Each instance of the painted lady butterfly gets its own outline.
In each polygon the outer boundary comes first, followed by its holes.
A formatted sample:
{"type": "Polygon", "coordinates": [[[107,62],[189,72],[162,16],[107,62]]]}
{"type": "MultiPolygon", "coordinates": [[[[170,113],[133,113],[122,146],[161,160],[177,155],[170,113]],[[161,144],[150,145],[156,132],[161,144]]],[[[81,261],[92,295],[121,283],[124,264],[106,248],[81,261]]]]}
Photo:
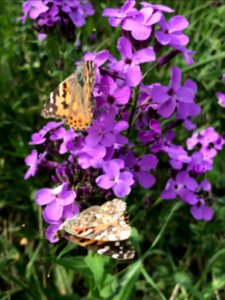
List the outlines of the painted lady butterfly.
{"type": "Polygon", "coordinates": [[[44,106],[41,115],[45,118],[51,118],[62,119],[66,123],[72,128],[76,130],[84,130],[90,127],[92,121],[93,115],[93,111],[92,90],[95,83],[95,69],[93,61],[82,61],[80,66],[76,70],[76,71],[61,83],[59,85],[50,95],[49,99],[44,106]]]}
{"type": "Polygon", "coordinates": [[[115,199],[107,202],[100,206],[93,206],[83,211],[78,215],[71,219],[66,220],[61,225],[57,233],[57,237],[63,237],[72,242],[103,255],[109,256],[115,259],[124,260],[132,259],[136,253],[129,240],[131,233],[131,229],[128,223],[128,216],[126,212],[126,203],[119,199],[115,199]]]}

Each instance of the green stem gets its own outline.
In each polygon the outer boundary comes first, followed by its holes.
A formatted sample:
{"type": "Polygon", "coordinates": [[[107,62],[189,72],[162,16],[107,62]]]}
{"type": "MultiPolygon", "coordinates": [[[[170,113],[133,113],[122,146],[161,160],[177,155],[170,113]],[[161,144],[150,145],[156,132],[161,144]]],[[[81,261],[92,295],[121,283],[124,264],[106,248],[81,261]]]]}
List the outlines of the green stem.
{"type": "Polygon", "coordinates": [[[156,284],[149,275],[144,268],[143,266],[141,272],[146,281],[158,294],[158,296],[159,296],[161,300],[165,300],[167,299],[164,295],[160,290],[156,284]]]}
{"type": "Polygon", "coordinates": [[[134,116],[135,114],[138,98],[138,88],[139,86],[134,89],[134,95],[132,101],[130,114],[128,124],[129,122],[129,127],[127,133],[127,137],[129,137],[131,133],[132,129],[132,125],[134,116]]]}

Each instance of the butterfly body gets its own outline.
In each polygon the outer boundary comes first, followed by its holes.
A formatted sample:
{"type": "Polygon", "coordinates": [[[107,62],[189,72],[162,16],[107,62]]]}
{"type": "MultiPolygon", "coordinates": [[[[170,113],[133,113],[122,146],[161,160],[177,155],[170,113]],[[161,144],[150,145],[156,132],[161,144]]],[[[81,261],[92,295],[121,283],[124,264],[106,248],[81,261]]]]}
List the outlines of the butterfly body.
{"type": "Polygon", "coordinates": [[[100,254],[106,255],[116,259],[124,260],[133,258],[135,254],[134,250],[129,240],[131,233],[131,229],[128,223],[126,211],[126,205],[121,199],[115,199],[100,206],[93,206],[85,210],[74,218],[66,220],[59,228],[58,235],[64,237],[70,241],[100,254]]]}
{"type": "Polygon", "coordinates": [[[61,83],[59,85],[50,95],[49,99],[42,110],[41,115],[45,118],[53,118],[60,119],[76,130],[84,130],[90,127],[92,121],[93,115],[93,111],[92,90],[95,83],[95,69],[93,61],[83,61],[76,71],[61,83]]]}

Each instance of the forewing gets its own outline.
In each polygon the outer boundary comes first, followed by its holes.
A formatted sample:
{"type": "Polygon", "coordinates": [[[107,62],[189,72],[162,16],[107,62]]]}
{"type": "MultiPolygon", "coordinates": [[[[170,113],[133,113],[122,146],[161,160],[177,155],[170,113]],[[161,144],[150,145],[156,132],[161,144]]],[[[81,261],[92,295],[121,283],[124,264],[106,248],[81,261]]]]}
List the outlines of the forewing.
{"type": "Polygon", "coordinates": [[[44,106],[42,111],[41,114],[44,118],[52,118],[61,119],[65,121],[67,120],[69,111],[70,104],[72,100],[72,89],[76,84],[76,73],[74,73],[71,75],[61,83],[58,86],[50,95],[48,100],[44,106]]]}

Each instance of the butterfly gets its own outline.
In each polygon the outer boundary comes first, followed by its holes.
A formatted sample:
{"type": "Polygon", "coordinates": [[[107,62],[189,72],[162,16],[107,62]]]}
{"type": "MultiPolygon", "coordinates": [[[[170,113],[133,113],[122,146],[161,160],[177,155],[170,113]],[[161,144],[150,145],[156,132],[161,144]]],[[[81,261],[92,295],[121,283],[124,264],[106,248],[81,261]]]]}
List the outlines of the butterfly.
{"type": "Polygon", "coordinates": [[[72,128],[76,130],[84,130],[90,127],[92,121],[93,115],[93,109],[94,107],[92,99],[92,92],[94,84],[96,79],[95,68],[93,61],[82,61],[79,67],[77,67],[76,71],[61,83],[57,87],[54,92],[51,93],[48,100],[44,106],[41,115],[45,118],[54,118],[63,120],[66,123],[72,128]]]}
{"type": "Polygon", "coordinates": [[[120,260],[126,260],[131,259],[135,256],[135,252],[129,240],[131,233],[131,228],[128,223],[128,216],[126,212],[126,203],[119,199],[115,199],[107,202],[100,206],[91,206],[90,208],[86,209],[73,218],[65,220],[60,226],[56,234],[59,237],[63,237],[72,242],[103,255],[109,256],[112,258],[120,260]]]}

